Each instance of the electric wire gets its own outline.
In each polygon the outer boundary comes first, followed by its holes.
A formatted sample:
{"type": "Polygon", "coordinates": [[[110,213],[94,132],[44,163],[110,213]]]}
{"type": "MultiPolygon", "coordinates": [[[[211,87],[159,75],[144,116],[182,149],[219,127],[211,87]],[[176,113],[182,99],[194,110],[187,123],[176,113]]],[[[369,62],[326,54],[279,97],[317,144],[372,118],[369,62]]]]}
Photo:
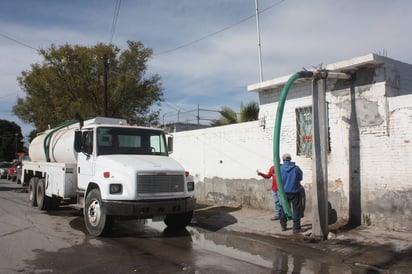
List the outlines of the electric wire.
{"type": "MultiPolygon", "coordinates": [[[[223,28],[214,32],[207,34],[197,39],[188,42],[174,48],[167,50],[162,51],[158,53],[153,54],[153,56],[155,56],[167,54],[178,50],[192,45],[211,37],[228,30],[240,24],[253,18],[255,18],[256,14],[255,12],[254,14],[249,16],[242,19],[237,22],[223,28]]],[[[277,2],[258,12],[258,14],[261,14],[271,9],[287,0],[281,0],[277,2]]]]}
{"type": "Polygon", "coordinates": [[[110,44],[112,44],[112,43],[116,29],[117,22],[119,13],[120,12],[121,0],[116,0],[114,12],[113,17],[111,29],[110,34],[110,40],[109,38],[110,44]]]}
{"type": "Polygon", "coordinates": [[[2,33],[0,33],[0,37],[1,36],[7,39],[23,46],[27,48],[33,49],[33,50],[37,51],[39,50],[29,45],[15,39],[9,36],[2,33]]]}

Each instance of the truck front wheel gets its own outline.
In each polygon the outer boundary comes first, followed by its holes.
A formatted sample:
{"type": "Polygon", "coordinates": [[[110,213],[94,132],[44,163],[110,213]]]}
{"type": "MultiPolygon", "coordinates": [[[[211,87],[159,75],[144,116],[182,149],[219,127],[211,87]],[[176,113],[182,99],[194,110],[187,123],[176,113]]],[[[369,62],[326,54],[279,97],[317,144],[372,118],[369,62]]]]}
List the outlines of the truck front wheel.
{"type": "Polygon", "coordinates": [[[37,190],[38,178],[36,177],[32,177],[29,182],[28,190],[29,200],[30,202],[33,207],[37,206],[37,198],[36,194],[37,190]]]}
{"type": "Polygon", "coordinates": [[[182,229],[186,227],[190,222],[193,216],[193,211],[191,211],[189,212],[177,214],[173,214],[167,215],[164,221],[164,222],[167,226],[168,227],[172,229],[182,229]]]}
{"type": "Polygon", "coordinates": [[[113,223],[113,217],[106,214],[106,210],[102,202],[100,192],[98,189],[92,189],[87,195],[86,197],[84,217],[86,227],[89,233],[94,236],[105,236],[109,234],[111,230],[113,223]]]}

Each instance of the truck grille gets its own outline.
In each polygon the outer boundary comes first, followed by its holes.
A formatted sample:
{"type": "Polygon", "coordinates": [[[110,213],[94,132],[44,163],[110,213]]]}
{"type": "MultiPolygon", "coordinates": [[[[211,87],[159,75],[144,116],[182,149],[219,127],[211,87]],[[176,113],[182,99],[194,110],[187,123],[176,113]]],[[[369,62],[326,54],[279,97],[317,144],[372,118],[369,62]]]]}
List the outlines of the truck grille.
{"type": "Polygon", "coordinates": [[[184,192],[184,175],[137,175],[137,189],[140,194],[159,193],[167,193],[184,192]]]}

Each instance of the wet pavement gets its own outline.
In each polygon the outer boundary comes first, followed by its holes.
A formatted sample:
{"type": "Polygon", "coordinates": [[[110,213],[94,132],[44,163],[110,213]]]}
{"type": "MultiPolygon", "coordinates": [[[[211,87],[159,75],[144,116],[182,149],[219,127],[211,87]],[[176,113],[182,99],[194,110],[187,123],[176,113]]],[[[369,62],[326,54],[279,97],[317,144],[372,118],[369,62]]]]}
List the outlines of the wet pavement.
{"type": "MultiPolygon", "coordinates": [[[[198,273],[249,273],[253,274],[268,273],[366,273],[362,270],[343,264],[338,258],[328,257],[324,251],[302,246],[298,248],[285,239],[278,239],[266,236],[232,231],[221,229],[214,231],[200,227],[199,223],[179,231],[169,231],[162,222],[118,221],[110,238],[97,238],[86,236],[82,243],[54,251],[35,250],[35,259],[26,261],[27,265],[23,272],[35,269],[34,273],[198,273]]],[[[70,223],[71,227],[84,232],[82,219],[78,217],[72,219],[70,223]]]]}
{"type": "MultiPolygon", "coordinates": [[[[331,265],[326,264],[326,267],[331,266],[335,262],[343,263],[351,269],[352,273],[411,273],[412,265],[412,234],[405,232],[388,231],[369,226],[350,229],[343,227],[330,226],[330,232],[329,239],[325,241],[316,241],[311,238],[311,221],[308,217],[302,218],[302,232],[297,234],[292,232],[290,220],[288,230],[283,232],[278,221],[270,221],[273,212],[237,207],[231,207],[209,203],[198,203],[198,207],[192,224],[208,227],[209,230],[242,233],[273,237],[282,250],[294,255],[288,257],[296,261],[296,258],[309,258],[316,262],[321,262],[320,256],[326,256],[327,260],[331,265]],[[319,257],[312,258],[307,253],[317,253],[319,257]],[[299,255],[304,249],[303,256],[299,255]]],[[[308,272],[311,273],[336,273],[324,270],[320,272],[308,272]]]]}
{"type": "Polygon", "coordinates": [[[87,234],[82,216],[76,211],[67,207],[62,207],[56,211],[42,212],[30,206],[27,200],[27,193],[23,193],[18,185],[0,180],[0,247],[2,251],[0,258],[0,273],[197,273],[366,273],[410,273],[412,253],[410,233],[391,233],[374,229],[369,227],[343,231],[336,231],[335,239],[321,242],[310,241],[310,220],[303,219],[303,233],[294,234],[291,229],[283,233],[278,222],[270,220],[272,212],[205,203],[198,203],[192,222],[186,229],[178,231],[168,230],[163,222],[139,221],[116,221],[111,238],[96,238],[87,234]]]}

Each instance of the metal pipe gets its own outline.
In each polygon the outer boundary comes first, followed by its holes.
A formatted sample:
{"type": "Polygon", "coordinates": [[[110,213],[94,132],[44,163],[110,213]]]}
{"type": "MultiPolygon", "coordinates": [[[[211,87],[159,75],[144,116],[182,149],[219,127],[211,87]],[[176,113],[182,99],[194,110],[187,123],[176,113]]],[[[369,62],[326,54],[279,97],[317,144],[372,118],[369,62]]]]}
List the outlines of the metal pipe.
{"type": "Polygon", "coordinates": [[[259,64],[259,78],[261,83],[263,80],[262,60],[261,51],[261,45],[260,32],[259,15],[258,4],[258,0],[255,0],[256,14],[257,35],[258,46],[259,64]]]}

